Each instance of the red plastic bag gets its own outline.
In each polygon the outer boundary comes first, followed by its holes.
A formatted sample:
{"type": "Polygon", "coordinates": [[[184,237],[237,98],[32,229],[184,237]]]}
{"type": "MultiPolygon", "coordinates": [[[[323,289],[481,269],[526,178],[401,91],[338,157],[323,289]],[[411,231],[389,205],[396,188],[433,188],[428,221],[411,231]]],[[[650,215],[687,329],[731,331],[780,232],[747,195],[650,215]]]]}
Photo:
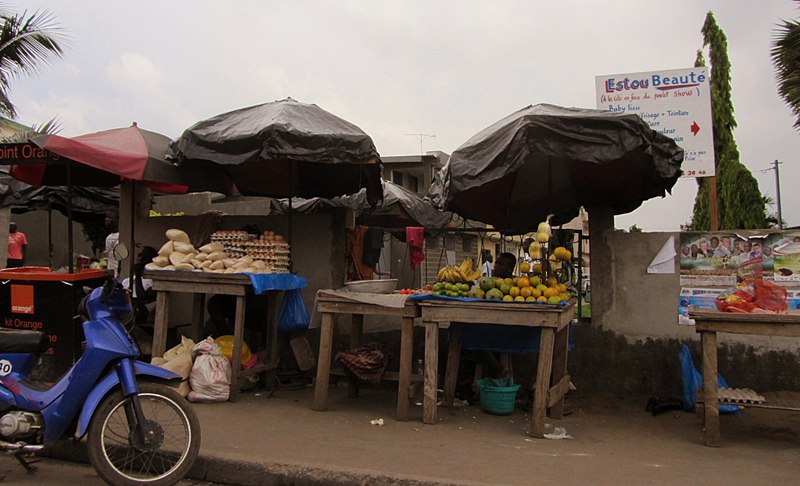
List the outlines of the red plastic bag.
{"type": "Polygon", "coordinates": [[[787,299],[788,293],[784,288],[766,280],[756,279],[745,283],[752,283],[756,289],[755,298],[752,300],[754,305],[761,309],[780,313],[786,311],[787,307],[787,299]]]}
{"type": "Polygon", "coordinates": [[[787,290],[771,282],[760,279],[752,279],[743,282],[734,289],[724,292],[717,298],[716,305],[718,310],[728,312],[751,313],[755,312],[764,313],[778,313],[785,312],[787,308],[787,290]]]}

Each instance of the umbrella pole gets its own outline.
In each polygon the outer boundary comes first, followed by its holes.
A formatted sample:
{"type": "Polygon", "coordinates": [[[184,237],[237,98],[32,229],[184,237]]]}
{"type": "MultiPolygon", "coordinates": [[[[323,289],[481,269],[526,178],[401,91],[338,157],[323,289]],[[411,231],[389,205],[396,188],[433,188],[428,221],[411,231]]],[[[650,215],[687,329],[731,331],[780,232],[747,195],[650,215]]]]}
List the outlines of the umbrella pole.
{"type": "Polygon", "coordinates": [[[294,188],[293,184],[292,167],[291,160],[287,160],[290,194],[288,201],[288,217],[287,221],[288,225],[287,234],[287,238],[289,246],[291,252],[289,262],[289,274],[293,273],[293,253],[292,224],[293,202],[294,188]]]}
{"type": "Polygon", "coordinates": [[[66,161],[67,198],[68,200],[67,208],[68,224],[68,255],[69,261],[68,266],[68,270],[70,274],[74,272],[74,267],[73,263],[74,259],[73,224],[72,200],[73,196],[72,177],[72,167],[70,159],[66,161]]]}
{"type": "Polygon", "coordinates": [[[52,229],[52,205],[48,202],[48,265],[52,270],[53,266],[53,252],[52,229]]]}
{"type": "Polygon", "coordinates": [[[131,192],[132,194],[130,199],[131,203],[130,216],[130,231],[129,272],[129,287],[133,293],[134,285],[134,274],[135,264],[136,244],[134,236],[135,229],[136,209],[136,203],[137,181],[131,181],[131,192]]]}

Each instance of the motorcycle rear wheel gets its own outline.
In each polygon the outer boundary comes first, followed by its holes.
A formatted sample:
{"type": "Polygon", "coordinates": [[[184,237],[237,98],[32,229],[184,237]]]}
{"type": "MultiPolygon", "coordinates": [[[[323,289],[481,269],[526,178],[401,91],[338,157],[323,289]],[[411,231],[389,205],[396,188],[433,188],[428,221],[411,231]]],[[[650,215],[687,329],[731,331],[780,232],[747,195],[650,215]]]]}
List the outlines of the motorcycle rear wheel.
{"type": "Polygon", "coordinates": [[[174,484],[185,476],[198,456],[200,444],[200,427],[196,414],[186,400],[171,388],[157,383],[140,382],[138,395],[146,422],[145,428],[149,439],[146,443],[136,442],[134,431],[129,427],[126,406],[130,404],[130,398],[123,396],[119,389],[105,398],[95,412],[88,430],[88,454],[91,463],[101,478],[110,484],[132,486],[142,485],[165,486],[174,484]]]}

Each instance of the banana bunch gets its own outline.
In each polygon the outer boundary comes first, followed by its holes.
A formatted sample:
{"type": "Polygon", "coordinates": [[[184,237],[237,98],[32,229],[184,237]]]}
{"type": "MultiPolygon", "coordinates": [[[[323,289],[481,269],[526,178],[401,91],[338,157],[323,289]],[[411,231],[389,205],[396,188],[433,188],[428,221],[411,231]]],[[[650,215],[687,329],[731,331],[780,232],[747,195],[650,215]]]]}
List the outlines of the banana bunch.
{"type": "Polygon", "coordinates": [[[469,282],[480,278],[480,269],[473,269],[473,260],[468,256],[459,266],[448,265],[441,268],[437,273],[437,280],[439,281],[452,283],[469,282]]]}

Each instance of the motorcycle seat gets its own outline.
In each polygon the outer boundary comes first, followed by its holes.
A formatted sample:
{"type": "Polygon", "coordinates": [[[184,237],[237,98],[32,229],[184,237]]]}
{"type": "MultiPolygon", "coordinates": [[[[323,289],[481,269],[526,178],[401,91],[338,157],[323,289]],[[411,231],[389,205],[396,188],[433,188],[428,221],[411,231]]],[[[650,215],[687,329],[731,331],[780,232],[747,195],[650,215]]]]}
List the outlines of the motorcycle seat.
{"type": "Polygon", "coordinates": [[[40,331],[26,330],[0,329],[0,353],[40,353],[46,350],[48,346],[48,339],[46,334],[40,331]]]}

